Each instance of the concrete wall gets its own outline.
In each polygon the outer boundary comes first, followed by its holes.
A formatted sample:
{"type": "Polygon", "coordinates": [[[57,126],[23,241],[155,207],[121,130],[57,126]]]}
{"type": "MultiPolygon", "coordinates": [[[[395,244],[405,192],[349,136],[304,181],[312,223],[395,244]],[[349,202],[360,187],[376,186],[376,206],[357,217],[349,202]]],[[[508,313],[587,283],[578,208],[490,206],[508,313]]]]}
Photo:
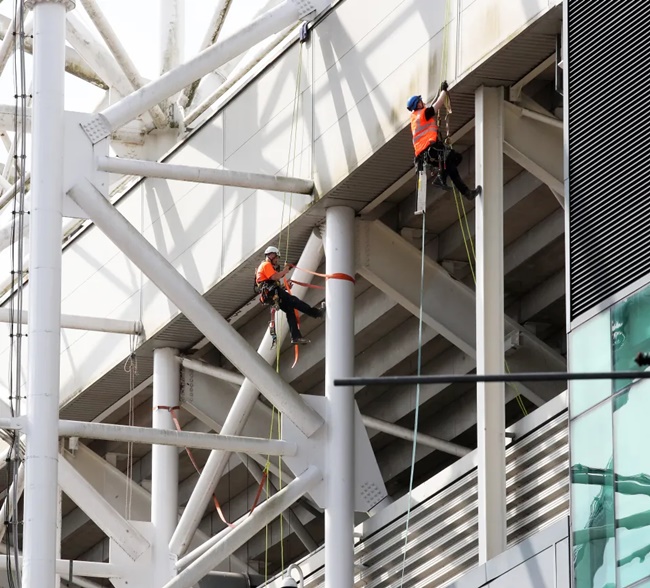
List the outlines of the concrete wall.
{"type": "MultiPolygon", "coordinates": [[[[310,45],[292,47],[189,140],[166,159],[173,163],[314,177],[319,193],[324,195],[407,124],[406,98],[415,92],[431,97],[444,77],[451,81],[470,74],[472,69],[524,27],[556,4],[558,0],[444,0],[434,9],[431,0],[375,0],[370,9],[366,0],[341,0],[314,31],[310,45]],[[300,63],[300,103],[294,119],[294,96],[300,63]],[[445,32],[445,16],[450,22],[445,32]]],[[[203,294],[281,230],[281,219],[294,218],[308,210],[313,198],[299,195],[285,201],[282,194],[149,179],[132,190],[116,206],[147,238],[203,294]]],[[[143,321],[148,335],[154,334],[179,312],[101,232],[91,227],[65,249],[63,265],[63,312],[143,321]]],[[[128,355],[130,344],[127,336],[65,331],[63,335],[61,386],[61,401],[68,401],[128,355]]],[[[0,386],[7,385],[8,341],[6,326],[0,327],[0,386]]]]}

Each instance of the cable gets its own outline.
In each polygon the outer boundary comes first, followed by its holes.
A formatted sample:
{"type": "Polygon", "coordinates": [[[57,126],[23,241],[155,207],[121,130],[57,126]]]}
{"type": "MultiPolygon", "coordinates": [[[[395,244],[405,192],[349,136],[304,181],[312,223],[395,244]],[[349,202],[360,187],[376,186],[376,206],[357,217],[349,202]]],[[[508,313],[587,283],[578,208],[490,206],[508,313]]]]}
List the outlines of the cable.
{"type": "MultiPolygon", "coordinates": [[[[22,320],[24,301],[24,238],[25,198],[26,130],[27,90],[25,63],[24,31],[25,9],[23,0],[14,0],[13,31],[14,43],[13,62],[15,107],[14,112],[14,151],[13,163],[15,174],[15,181],[21,185],[13,201],[11,232],[11,278],[13,295],[10,300],[11,323],[10,328],[9,395],[11,415],[16,416],[21,414],[23,340],[25,336],[22,320]]],[[[19,514],[18,505],[20,494],[18,480],[21,458],[20,436],[13,430],[10,434],[10,446],[7,456],[7,516],[5,522],[5,535],[7,566],[7,581],[10,588],[21,585],[21,578],[19,562],[19,514]]]]}
{"type": "MultiPolygon", "coordinates": [[[[422,217],[421,261],[420,276],[420,291],[419,314],[418,337],[417,376],[421,377],[422,361],[423,329],[424,280],[425,263],[426,210],[422,210],[422,217]]],[[[419,382],[416,386],[414,422],[414,430],[410,471],[409,488],[408,494],[411,498],[414,484],[414,476],[416,460],[417,442],[421,388],[419,382]]],[[[405,530],[404,549],[400,584],[400,588],[403,586],[406,564],[408,537],[412,500],[409,499],[408,503],[405,526],[405,530]]]]}

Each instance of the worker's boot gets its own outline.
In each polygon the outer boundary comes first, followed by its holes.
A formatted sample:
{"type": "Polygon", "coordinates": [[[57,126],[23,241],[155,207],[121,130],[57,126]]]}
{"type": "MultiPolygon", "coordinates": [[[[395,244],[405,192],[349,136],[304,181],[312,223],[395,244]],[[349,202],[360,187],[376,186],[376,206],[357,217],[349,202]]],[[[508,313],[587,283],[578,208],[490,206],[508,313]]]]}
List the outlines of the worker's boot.
{"type": "Polygon", "coordinates": [[[469,190],[463,195],[469,200],[474,200],[477,196],[481,194],[482,190],[482,188],[479,184],[475,189],[471,190],[469,190]]]}
{"type": "Polygon", "coordinates": [[[324,301],[322,301],[319,306],[318,308],[320,315],[319,313],[320,318],[321,318],[325,317],[326,313],[326,302],[324,301]]]}

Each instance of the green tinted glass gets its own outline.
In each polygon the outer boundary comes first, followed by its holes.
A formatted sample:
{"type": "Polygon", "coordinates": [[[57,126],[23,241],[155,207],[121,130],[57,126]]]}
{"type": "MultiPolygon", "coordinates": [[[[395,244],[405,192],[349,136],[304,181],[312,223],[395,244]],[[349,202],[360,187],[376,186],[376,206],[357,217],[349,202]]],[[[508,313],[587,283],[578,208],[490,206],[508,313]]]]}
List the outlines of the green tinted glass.
{"type": "Polygon", "coordinates": [[[620,396],[614,414],[614,443],[615,451],[617,540],[618,558],[618,586],[626,587],[650,575],[650,453],[647,449],[650,445],[650,428],[647,423],[650,413],[650,382],[644,379],[620,396]]]}
{"type": "Polygon", "coordinates": [[[608,402],[572,421],[571,429],[571,508],[574,552],[573,556],[575,588],[599,588],[615,582],[616,568],[614,513],[612,426],[611,403],[608,402]]]}
{"type": "MultiPolygon", "coordinates": [[[[613,350],[613,368],[617,371],[641,370],[633,360],[639,352],[650,352],[650,288],[646,287],[641,291],[620,302],[612,308],[611,317],[612,344],[613,350]]],[[[615,380],[615,389],[619,390],[624,386],[629,384],[631,380],[615,380]]]]}
{"type": "MultiPolygon", "coordinates": [[[[610,321],[610,311],[605,311],[572,331],[569,336],[569,371],[577,372],[612,371],[612,361],[610,321]]],[[[612,386],[610,380],[597,380],[595,381],[574,381],[570,383],[570,413],[572,417],[595,405],[611,394],[612,386]]]]}

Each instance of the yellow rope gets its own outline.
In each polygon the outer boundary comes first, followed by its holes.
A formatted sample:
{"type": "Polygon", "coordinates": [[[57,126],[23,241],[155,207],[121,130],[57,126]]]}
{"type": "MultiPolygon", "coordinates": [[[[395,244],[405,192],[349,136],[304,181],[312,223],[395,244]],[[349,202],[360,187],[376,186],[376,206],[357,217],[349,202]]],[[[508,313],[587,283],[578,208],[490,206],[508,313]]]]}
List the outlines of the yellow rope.
{"type": "MultiPolygon", "coordinates": [[[[455,186],[453,186],[454,196],[462,235],[470,269],[475,286],[476,284],[475,261],[476,257],[475,248],[469,225],[462,195],[459,194],[455,186]]],[[[523,401],[522,396],[516,383],[509,383],[514,389],[516,393],[515,399],[525,417],[528,413],[523,401]]],[[[504,364],[507,373],[511,373],[507,361],[504,357],[504,364]]]]}

